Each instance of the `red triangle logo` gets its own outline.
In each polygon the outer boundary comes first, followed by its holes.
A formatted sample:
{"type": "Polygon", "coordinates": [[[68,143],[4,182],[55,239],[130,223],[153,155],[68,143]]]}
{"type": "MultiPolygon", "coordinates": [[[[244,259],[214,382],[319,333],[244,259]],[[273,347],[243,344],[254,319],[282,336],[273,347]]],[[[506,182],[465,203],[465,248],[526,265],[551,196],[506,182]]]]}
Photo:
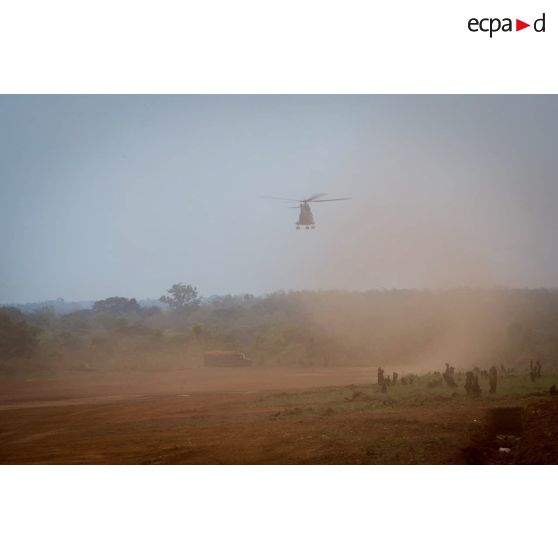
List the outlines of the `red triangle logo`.
{"type": "Polygon", "coordinates": [[[516,19],[516,31],[519,31],[528,27],[530,27],[530,24],[524,22],[518,19],[516,19]]]}

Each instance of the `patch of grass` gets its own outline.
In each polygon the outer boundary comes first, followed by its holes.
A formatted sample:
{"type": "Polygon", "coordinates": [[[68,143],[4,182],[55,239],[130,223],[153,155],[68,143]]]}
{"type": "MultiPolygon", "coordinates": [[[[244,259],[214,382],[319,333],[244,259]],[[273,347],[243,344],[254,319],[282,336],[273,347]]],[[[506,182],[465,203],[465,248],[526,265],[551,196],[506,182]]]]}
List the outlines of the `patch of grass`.
{"type": "Polygon", "coordinates": [[[464,375],[458,374],[456,378],[458,384],[457,388],[450,388],[444,385],[437,387],[428,387],[433,375],[428,374],[417,378],[413,384],[399,384],[389,387],[386,393],[382,393],[377,384],[353,385],[334,388],[324,388],[308,391],[285,393],[266,397],[246,405],[250,407],[263,407],[277,410],[272,416],[276,418],[295,416],[332,416],[337,414],[358,413],[394,407],[436,406],[451,404],[467,405],[469,401],[494,401],[514,397],[549,391],[551,385],[558,385],[558,373],[548,373],[535,382],[531,382],[527,374],[519,374],[515,376],[503,376],[499,378],[497,394],[489,394],[489,385],[487,380],[481,379],[482,393],[480,397],[471,399],[466,396],[464,389],[464,375]]]}

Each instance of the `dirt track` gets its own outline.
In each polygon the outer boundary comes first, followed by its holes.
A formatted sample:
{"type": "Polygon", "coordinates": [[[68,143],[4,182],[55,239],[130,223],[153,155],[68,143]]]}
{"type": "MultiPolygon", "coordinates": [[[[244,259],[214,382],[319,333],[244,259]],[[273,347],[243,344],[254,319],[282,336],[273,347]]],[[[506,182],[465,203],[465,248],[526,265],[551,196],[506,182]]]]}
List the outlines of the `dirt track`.
{"type": "Polygon", "coordinates": [[[273,368],[203,368],[199,369],[187,369],[161,373],[69,372],[51,378],[26,380],[0,380],[0,410],[17,408],[85,403],[98,403],[118,399],[131,399],[153,395],[172,395],[209,393],[214,394],[247,394],[278,390],[297,390],[340,385],[368,383],[373,380],[374,374],[371,370],[358,368],[334,369],[287,368],[283,369],[273,368]]]}
{"type": "MultiPolygon", "coordinates": [[[[427,405],[388,405],[375,408],[347,397],[355,388],[332,387],[353,384],[369,384],[365,389],[373,390],[371,371],[360,369],[197,369],[155,374],[67,373],[56,378],[30,381],[4,380],[0,383],[0,463],[442,463],[462,463],[462,451],[470,442],[472,428],[479,424],[490,403],[453,398],[434,399],[427,405]]],[[[530,401],[522,400],[513,404],[527,405],[530,401]]]]}

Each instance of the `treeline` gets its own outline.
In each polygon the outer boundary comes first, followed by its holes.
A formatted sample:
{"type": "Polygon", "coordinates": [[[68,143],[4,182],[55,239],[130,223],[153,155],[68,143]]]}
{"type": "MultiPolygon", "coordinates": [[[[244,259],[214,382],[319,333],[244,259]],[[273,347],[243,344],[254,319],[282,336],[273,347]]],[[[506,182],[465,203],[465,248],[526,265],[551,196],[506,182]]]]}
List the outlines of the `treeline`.
{"type": "Polygon", "coordinates": [[[394,365],[416,369],[437,369],[447,360],[464,367],[497,363],[522,367],[532,359],[541,360],[552,366],[558,365],[558,290],[469,289],[441,291],[396,290],[360,292],[331,291],[279,292],[264,296],[220,296],[202,300],[193,286],[176,284],[153,306],[141,306],[134,298],[114,297],[97,301],[90,308],[62,314],[51,307],[38,308],[28,312],[9,307],[0,307],[0,370],[7,373],[64,369],[168,369],[200,365],[205,350],[238,350],[246,353],[256,364],[268,366],[365,366],[394,365]]]}

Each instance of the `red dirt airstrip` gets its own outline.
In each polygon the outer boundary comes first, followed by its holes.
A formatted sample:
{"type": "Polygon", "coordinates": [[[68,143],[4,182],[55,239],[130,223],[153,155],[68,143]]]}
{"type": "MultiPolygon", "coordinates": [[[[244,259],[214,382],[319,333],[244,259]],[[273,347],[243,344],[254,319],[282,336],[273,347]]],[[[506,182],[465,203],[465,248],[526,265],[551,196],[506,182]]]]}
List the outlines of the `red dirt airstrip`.
{"type": "MultiPolygon", "coordinates": [[[[468,400],[463,396],[433,395],[424,400],[402,402],[388,397],[380,399],[374,384],[375,374],[369,369],[283,369],[277,368],[217,369],[187,369],[170,372],[134,373],[66,372],[46,377],[0,379],[0,463],[129,464],[269,464],[468,463],[466,450],[482,428],[487,409],[497,406],[514,405],[527,409],[552,405],[546,414],[553,417],[557,406],[550,396],[519,397],[506,401],[468,400]]],[[[513,462],[522,453],[514,448],[512,452],[492,459],[490,451],[482,453],[486,462],[513,462]]],[[[543,462],[554,462],[555,454],[547,446],[543,462]]]]}

